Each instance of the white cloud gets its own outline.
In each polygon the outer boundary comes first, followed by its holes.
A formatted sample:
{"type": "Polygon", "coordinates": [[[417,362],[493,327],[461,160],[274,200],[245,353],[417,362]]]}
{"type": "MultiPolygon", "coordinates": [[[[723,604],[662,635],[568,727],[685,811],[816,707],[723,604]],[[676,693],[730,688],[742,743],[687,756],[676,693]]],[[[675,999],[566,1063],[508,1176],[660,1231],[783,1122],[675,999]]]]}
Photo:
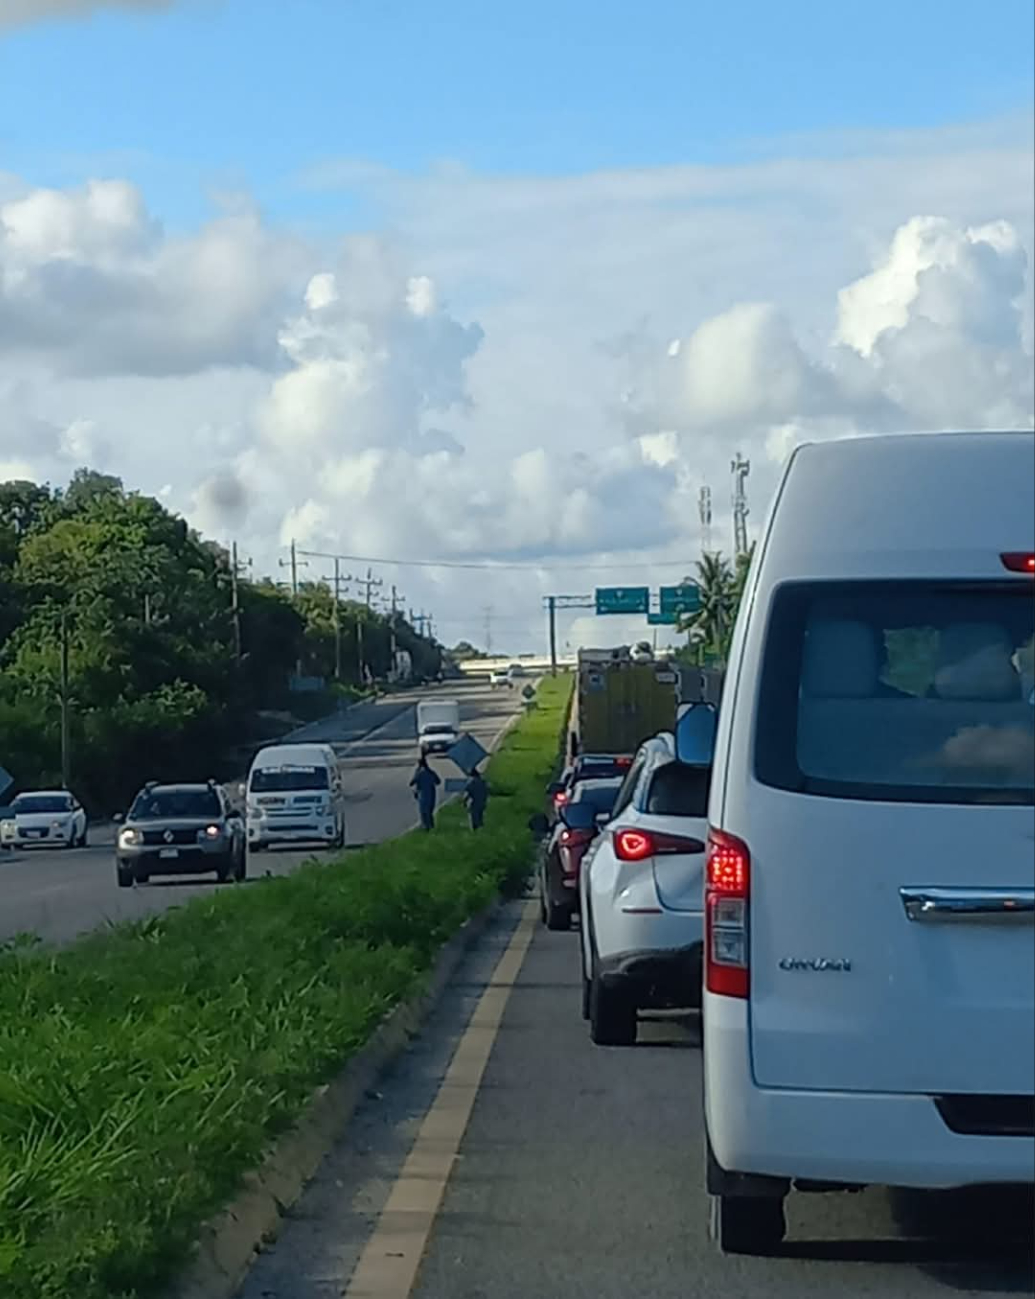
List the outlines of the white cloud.
{"type": "Polygon", "coordinates": [[[157,10],[169,7],[175,0],[0,0],[0,29],[44,21],[53,18],[72,18],[86,15],[104,9],[129,8],[143,10],[157,10]]]}
{"type": "Polygon", "coordinates": [[[105,468],[166,499],[209,533],[238,540],[268,570],[292,536],[306,548],[416,558],[487,556],[531,565],[526,571],[403,570],[395,574],[414,605],[430,601],[459,637],[459,623],[491,600],[539,636],[539,598],[544,590],[588,591],[598,581],[674,580],[691,568],[698,545],[697,489],[710,482],[715,496],[715,542],[727,545],[729,460],[736,449],[752,457],[752,520],[760,516],[779,461],[795,442],[881,429],[1032,426],[1030,260],[1032,240],[1031,144],[1001,136],[895,146],[856,159],[765,163],[745,168],[675,168],[548,180],[479,177],[454,169],[414,182],[366,170],[361,183],[386,204],[393,235],[350,236],[334,255],[299,243],[246,209],[222,215],[194,233],[169,237],[128,184],[106,181],[70,191],[32,191],[15,180],[0,190],[0,463],[29,461],[38,475],[60,481],[77,453],[106,455],[105,468]]]}
{"type": "Polygon", "coordinates": [[[90,375],[122,374],[173,375],[221,365],[269,366],[275,357],[275,326],[299,280],[300,251],[289,237],[270,235],[255,214],[245,211],[220,216],[191,237],[166,238],[134,187],[122,181],[92,181],[76,191],[38,189],[0,205],[0,346],[7,352],[46,360],[59,370],[90,375]]]}

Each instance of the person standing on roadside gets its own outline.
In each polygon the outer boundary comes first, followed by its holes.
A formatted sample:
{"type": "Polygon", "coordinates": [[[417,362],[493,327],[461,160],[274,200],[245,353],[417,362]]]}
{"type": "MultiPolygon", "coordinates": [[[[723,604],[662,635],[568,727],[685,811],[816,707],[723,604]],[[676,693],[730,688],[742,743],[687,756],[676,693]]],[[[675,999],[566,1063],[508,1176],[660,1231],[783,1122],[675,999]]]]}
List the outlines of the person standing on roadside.
{"type": "Polygon", "coordinates": [[[441,782],[439,776],[433,771],[428,763],[426,756],[422,754],[410,783],[417,801],[422,830],[431,831],[434,827],[434,816],[437,797],[437,789],[441,782]]]}
{"type": "Polygon", "coordinates": [[[480,830],[484,824],[485,813],[489,793],[488,786],[479,768],[475,767],[468,780],[464,790],[464,797],[468,810],[472,831],[480,830]]]}

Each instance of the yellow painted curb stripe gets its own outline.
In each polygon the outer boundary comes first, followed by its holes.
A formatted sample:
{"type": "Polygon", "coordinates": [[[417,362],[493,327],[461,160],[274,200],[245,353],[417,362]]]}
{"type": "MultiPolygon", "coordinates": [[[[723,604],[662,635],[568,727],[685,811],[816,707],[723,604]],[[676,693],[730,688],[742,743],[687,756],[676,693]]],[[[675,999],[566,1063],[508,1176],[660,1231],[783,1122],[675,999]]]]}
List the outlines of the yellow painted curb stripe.
{"type": "Polygon", "coordinates": [[[351,1279],[343,1293],[345,1299],[407,1299],[410,1294],[473,1108],[510,994],[516,982],[535,929],[537,909],[535,902],[529,902],[457,1047],[449,1067],[351,1279]]]}

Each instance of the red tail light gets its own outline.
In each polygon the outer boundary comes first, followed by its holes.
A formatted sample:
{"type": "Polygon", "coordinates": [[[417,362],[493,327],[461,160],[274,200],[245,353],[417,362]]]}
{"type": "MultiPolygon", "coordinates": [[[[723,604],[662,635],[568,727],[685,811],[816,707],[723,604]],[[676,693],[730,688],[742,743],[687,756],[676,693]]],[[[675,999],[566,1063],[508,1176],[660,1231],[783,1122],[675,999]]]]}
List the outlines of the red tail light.
{"type": "Polygon", "coordinates": [[[618,768],[629,768],[632,763],[632,756],[620,756],[615,759],[615,766],[618,768]]]}
{"type": "Polygon", "coordinates": [[[575,829],[565,828],[561,833],[559,837],[560,844],[570,847],[583,845],[591,842],[594,837],[594,832],[586,829],[575,829]]]}
{"type": "Polygon", "coordinates": [[[1028,552],[1010,552],[1000,555],[1005,568],[1012,572],[1035,575],[1035,554],[1028,552]]]}
{"type": "Polygon", "coordinates": [[[570,794],[565,791],[559,791],[554,796],[554,806],[559,808],[570,801],[570,794]]]}
{"type": "Polygon", "coordinates": [[[621,829],[614,833],[615,856],[622,861],[632,862],[641,861],[654,856],[677,854],[693,854],[703,852],[706,846],[700,841],[689,837],[672,835],[634,829],[621,829]]]}
{"type": "Polygon", "coordinates": [[[705,986],[710,993],[745,999],[749,995],[750,980],[748,938],[748,912],[750,889],[750,855],[747,845],[734,836],[712,829],[709,835],[705,893],[706,932],[705,937],[705,986]]]}

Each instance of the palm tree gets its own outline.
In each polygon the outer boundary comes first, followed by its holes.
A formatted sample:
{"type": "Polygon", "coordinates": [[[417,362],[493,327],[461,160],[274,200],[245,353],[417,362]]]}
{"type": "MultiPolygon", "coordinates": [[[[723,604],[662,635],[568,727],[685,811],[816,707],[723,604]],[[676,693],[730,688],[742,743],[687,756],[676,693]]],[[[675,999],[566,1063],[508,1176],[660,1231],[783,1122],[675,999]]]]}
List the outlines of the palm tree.
{"type": "Polygon", "coordinates": [[[727,559],[719,553],[705,553],[696,565],[697,576],[685,580],[696,584],[700,593],[700,605],[696,611],[681,621],[680,630],[689,632],[692,639],[697,639],[702,650],[709,655],[724,661],[729,636],[736,610],[736,599],[734,591],[735,576],[727,559]]]}

